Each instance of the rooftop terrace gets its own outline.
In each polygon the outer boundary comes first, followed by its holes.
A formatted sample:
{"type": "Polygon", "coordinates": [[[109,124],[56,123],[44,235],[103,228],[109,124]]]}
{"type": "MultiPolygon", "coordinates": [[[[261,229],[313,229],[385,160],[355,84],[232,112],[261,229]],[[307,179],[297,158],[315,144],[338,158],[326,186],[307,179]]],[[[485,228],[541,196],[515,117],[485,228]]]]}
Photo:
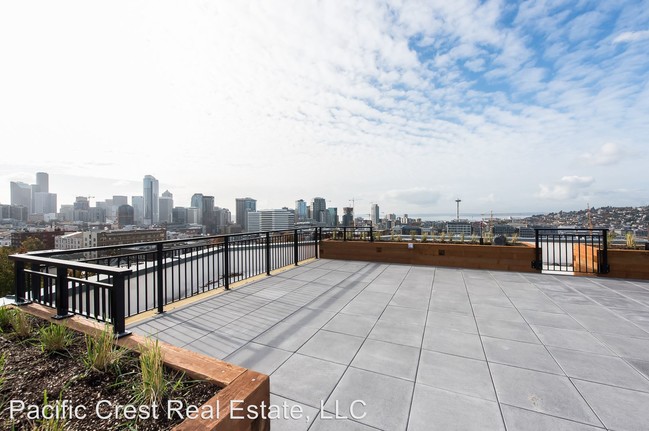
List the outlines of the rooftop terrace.
{"type": "Polygon", "coordinates": [[[633,430],[646,429],[649,417],[649,282],[525,273],[443,268],[320,259],[135,324],[127,328],[139,334],[152,334],[164,341],[271,375],[271,404],[301,405],[307,418],[273,420],[272,430],[482,430],[591,430],[600,429],[633,430]],[[354,400],[362,400],[366,405],[355,404],[356,419],[324,419],[319,417],[321,403],[327,416],[334,416],[337,402],[339,414],[348,416],[354,400]]]}

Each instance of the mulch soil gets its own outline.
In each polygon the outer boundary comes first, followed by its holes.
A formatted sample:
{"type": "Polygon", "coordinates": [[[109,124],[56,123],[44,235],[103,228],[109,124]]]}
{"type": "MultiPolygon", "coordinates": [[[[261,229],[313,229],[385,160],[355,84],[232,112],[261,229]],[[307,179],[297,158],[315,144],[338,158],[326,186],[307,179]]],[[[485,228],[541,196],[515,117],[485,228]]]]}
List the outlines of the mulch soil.
{"type": "MultiPolygon", "coordinates": [[[[0,333],[0,354],[5,354],[4,381],[0,389],[0,429],[13,430],[51,429],[41,420],[28,418],[30,406],[33,412],[37,405],[42,415],[45,391],[50,405],[56,404],[57,400],[68,409],[59,410],[59,415],[66,418],[58,423],[64,427],[55,429],[96,431],[133,429],[142,430],[168,430],[184,420],[168,411],[166,399],[157,407],[141,405],[134,400],[134,389],[141,380],[138,355],[129,351],[120,361],[118,369],[104,373],[86,368],[82,359],[86,353],[86,343],[83,335],[75,332],[72,345],[64,352],[49,354],[43,352],[37,337],[37,328],[47,323],[32,316],[27,316],[35,327],[31,338],[22,340],[9,330],[0,333]],[[126,419],[124,411],[118,406],[133,405],[140,410],[136,419],[126,419]],[[17,412],[20,401],[26,406],[22,412],[17,412]],[[15,418],[11,419],[12,400],[15,418]],[[76,416],[86,415],[82,420],[76,416]],[[100,406],[98,415],[96,410],[100,406]]],[[[167,399],[181,401],[184,405],[201,406],[218,392],[219,387],[209,382],[196,382],[172,370],[166,370],[168,380],[176,382],[181,379],[182,383],[167,399]]]]}

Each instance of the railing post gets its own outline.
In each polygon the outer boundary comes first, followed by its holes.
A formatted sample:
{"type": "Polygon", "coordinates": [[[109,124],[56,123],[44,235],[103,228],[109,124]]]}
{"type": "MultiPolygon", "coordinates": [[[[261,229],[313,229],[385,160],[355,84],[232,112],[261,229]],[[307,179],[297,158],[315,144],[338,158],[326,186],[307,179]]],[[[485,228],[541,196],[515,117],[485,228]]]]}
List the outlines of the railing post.
{"type": "Polygon", "coordinates": [[[230,258],[229,253],[230,255],[229,242],[229,236],[225,236],[224,239],[224,284],[225,290],[229,290],[230,274],[230,258]]]}
{"type": "Polygon", "coordinates": [[[542,264],[540,260],[541,256],[541,251],[539,245],[539,229],[535,229],[535,259],[532,263],[532,268],[539,270],[543,269],[542,268],[542,264]]]}
{"type": "Polygon", "coordinates": [[[157,290],[157,312],[161,314],[164,313],[164,299],[163,294],[164,290],[163,285],[164,281],[163,264],[163,242],[156,243],[156,256],[157,290]]]}
{"type": "Polygon", "coordinates": [[[347,239],[347,227],[345,226],[343,226],[343,241],[346,241],[347,239]]]}
{"type": "Polygon", "coordinates": [[[314,242],[315,246],[314,255],[316,259],[319,259],[319,248],[318,227],[315,227],[314,232],[314,242]]]}
{"type": "Polygon", "coordinates": [[[269,277],[271,274],[271,262],[270,241],[270,232],[266,232],[265,234],[266,240],[265,252],[266,268],[266,273],[269,277]]]}
{"type": "Polygon", "coordinates": [[[111,319],[113,326],[113,331],[116,337],[119,338],[132,334],[125,329],[125,316],[126,314],[125,309],[124,274],[115,274],[113,277],[113,285],[111,291],[111,301],[110,305],[111,315],[111,319]]]}
{"type": "Polygon", "coordinates": [[[296,228],[294,231],[294,238],[293,242],[294,248],[294,258],[295,264],[297,267],[298,263],[299,256],[298,251],[298,231],[296,228]]]}
{"type": "MultiPolygon", "coordinates": [[[[42,299],[41,290],[41,284],[42,276],[36,276],[35,272],[39,272],[40,268],[40,264],[32,263],[30,266],[31,272],[30,277],[31,299],[42,299]]],[[[52,298],[45,298],[46,302],[48,301],[52,301],[52,298]]]]}
{"type": "Polygon", "coordinates": [[[369,239],[370,242],[374,242],[373,232],[373,228],[371,225],[369,228],[370,241],[369,239]]]}
{"type": "Polygon", "coordinates": [[[603,248],[600,261],[600,264],[598,268],[598,273],[609,273],[610,269],[608,263],[608,258],[607,254],[608,248],[608,229],[603,229],[603,248]]]}
{"type": "Polygon", "coordinates": [[[56,290],[55,294],[56,300],[56,315],[52,317],[55,319],[63,319],[71,316],[68,310],[68,289],[67,268],[63,266],[56,266],[56,290]]]}
{"type": "Polygon", "coordinates": [[[14,270],[15,274],[14,281],[15,283],[14,288],[15,298],[16,304],[22,304],[27,303],[25,300],[25,273],[24,271],[25,267],[25,263],[17,259],[14,263],[14,270]]]}

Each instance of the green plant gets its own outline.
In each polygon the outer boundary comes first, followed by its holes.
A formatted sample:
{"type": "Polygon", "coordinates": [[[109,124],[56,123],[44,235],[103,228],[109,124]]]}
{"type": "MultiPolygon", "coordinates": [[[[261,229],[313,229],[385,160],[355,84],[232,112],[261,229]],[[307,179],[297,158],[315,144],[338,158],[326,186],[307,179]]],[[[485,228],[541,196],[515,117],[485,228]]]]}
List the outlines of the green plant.
{"type": "Polygon", "coordinates": [[[32,324],[28,319],[26,313],[25,313],[18,309],[12,309],[10,313],[10,324],[14,332],[18,337],[23,339],[27,338],[31,335],[32,329],[32,324]]]}
{"type": "Polygon", "coordinates": [[[511,238],[511,244],[517,244],[519,240],[519,235],[518,233],[514,233],[511,238]]]}
{"type": "Polygon", "coordinates": [[[411,231],[410,233],[411,241],[415,241],[416,237],[416,233],[415,231],[411,231]]]}
{"type": "Polygon", "coordinates": [[[400,234],[396,236],[396,241],[400,242],[402,241],[402,237],[400,234]]]}
{"type": "Polygon", "coordinates": [[[45,389],[43,399],[43,411],[46,412],[49,418],[40,420],[32,429],[32,431],[63,431],[66,427],[66,416],[63,407],[62,398],[63,392],[61,392],[58,401],[50,405],[47,392],[45,389]]]}
{"type": "Polygon", "coordinates": [[[9,308],[5,307],[0,307],[0,332],[3,332],[11,326],[11,311],[9,308]]]}
{"type": "Polygon", "coordinates": [[[460,238],[460,242],[463,243],[465,242],[465,233],[461,233],[460,238]]]}
{"type": "Polygon", "coordinates": [[[391,230],[390,235],[390,241],[394,241],[395,239],[395,235],[394,230],[391,230]]]}
{"type": "Polygon", "coordinates": [[[73,343],[73,336],[71,331],[65,326],[52,323],[48,326],[42,327],[39,331],[38,335],[42,350],[47,353],[62,352],[73,343]]]}
{"type": "Polygon", "coordinates": [[[477,234],[472,234],[471,237],[470,241],[473,245],[474,244],[478,243],[478,238],[477,234]]]}
{"type": "Polygon", "coordinates": [[[446,240],[446,233],[442,232],[440,235],[440,242],[444,243],[446,240]]]}
{"type": "Polygon", "coordinates": [[[86,343],[86,354],[83,360],[86,367],[92,369],[102,372],[106,372],[112,367],[118,366],[120,360],[126,351],[117,346],[115,342],[115,338],[107,324],[102,332],[94,336],[86,335],[85,339],[86,343]]]}
{"type": "Polygon", "coordinates": [[[607,241],[609,245],[611,245],[617,236],[616,232],[613,230],[609,230],[607,236],[607,241]]]}
{"type": "Polygon", "coordinates": [[[493,239],[493,234],[492,232],[488,232],[484,234],[485,243],[490,244],[492,243],[493,239]]]}
{"type": "Polygon", "coordinates": [[[636,247],[636,243],[635,234],[632,232],[630,231],[626,233],[626,247],[629,249],[635,249],[636,247]]]}
{"type": "Polygon", "coordinates": [[[168,394],[173,393],[181,383],[180,379],[175,382],[167,380],[164,373],[163,353],[161,348],[157,339],[153,341],[148,338],[140,353],[140,364],[141,380],[135,391],[135,398],[138,402],[150,405],[156,404],[160,404],[168,394]]]}
{"type": "Polygon", "coordinates": [[[425,232],[423,232],[421,238],[421,242],[427,242],[428,236],[429,235],[425,232]]]}
{"type": "Polygon", "coordinates": [[[5,352],[0,357],[0,388],[1,390],[6,380],[5,376],[6,356],[5,352]]]}

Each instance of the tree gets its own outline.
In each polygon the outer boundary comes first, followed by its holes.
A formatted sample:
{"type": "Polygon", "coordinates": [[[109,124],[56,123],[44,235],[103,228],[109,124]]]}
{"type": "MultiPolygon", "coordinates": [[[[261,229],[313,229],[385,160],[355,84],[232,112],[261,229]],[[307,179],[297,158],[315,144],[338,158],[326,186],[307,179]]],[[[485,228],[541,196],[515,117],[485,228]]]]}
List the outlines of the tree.
{"type": "Polygon", "coordinates": [[[47,248],[44,242],[36,237],[27,237],[22,243],[18,251],[21,253],[24,253],[34,251],[43,250],[47,248]]]}
{"type": "Polygon", "coordinates": [[[15,252],[15,249],[8,247],[0,247],[0,297],[3,297],[14,292],[14,267],[13,262],[10,261],[8,257],[11,254],[15,252]]]}

